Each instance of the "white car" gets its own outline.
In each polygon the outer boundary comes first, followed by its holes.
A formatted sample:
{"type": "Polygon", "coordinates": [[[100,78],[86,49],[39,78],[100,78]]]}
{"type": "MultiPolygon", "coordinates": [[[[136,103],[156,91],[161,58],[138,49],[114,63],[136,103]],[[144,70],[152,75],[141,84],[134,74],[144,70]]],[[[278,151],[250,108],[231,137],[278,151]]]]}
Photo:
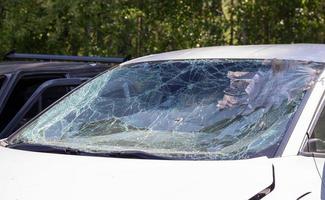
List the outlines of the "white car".
{"type": "Polygon", "coordinates": [[[128,61],[92,79],[55,103],[9,137],[0,141],[0,200],[83,199],[136,199],[147,200],[188,199],[325,199],[325,188],[323,184],[325,153],[325,110],[323,113],[325,85],[325,44],[293,44],[285,45],[229,46],[191,49],[151,55],[128,61]]]}

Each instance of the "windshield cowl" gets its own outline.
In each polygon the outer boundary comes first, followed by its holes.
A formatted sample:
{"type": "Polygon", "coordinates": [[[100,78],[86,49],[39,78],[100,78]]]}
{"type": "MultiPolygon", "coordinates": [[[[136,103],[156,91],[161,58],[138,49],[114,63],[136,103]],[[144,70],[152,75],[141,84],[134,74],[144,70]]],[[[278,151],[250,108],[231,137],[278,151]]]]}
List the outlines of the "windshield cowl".
{"type": "Polygon", "coordinates": [[[19,143],[15,144],[11,144],[6,146],[6,147],[15,149],[32,151],[48,153],[66,154],[69,155],[91,156],[107,157],[126,158],[148,159],[171,160],[173,159],[171,158],[156,155],[141,151],[122,151],[100,152],[94,152],[84,151],[77,149],[76,149],[69,147],[62,147],[51,145],[34,144],[28,143],[19,143]]]}

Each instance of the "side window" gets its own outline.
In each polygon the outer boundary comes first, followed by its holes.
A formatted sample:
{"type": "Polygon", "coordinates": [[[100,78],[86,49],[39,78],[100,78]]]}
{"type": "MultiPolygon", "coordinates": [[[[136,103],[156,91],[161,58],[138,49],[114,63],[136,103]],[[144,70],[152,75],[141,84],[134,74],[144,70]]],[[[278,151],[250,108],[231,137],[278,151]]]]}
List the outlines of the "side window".
{"type": "Polygon", "coordinates": [[[22,77],[18,82],[11,93],[11,94],[3,110],[0,114],[0,133],[3,129],[7,124],[15,115],[26,102],[33,93],[40,85],[46,81],[58,78],[63,78],[64,74],[44,74],[40,75],[28,75],[22,77]]]}
{"type": "Polygon", "coordinates": [[[324,107],[315,126],[310,139],[309,139],[308,143],[305,148],[306,151],[310,152],[325,153],[325,109],[324,107]]]}

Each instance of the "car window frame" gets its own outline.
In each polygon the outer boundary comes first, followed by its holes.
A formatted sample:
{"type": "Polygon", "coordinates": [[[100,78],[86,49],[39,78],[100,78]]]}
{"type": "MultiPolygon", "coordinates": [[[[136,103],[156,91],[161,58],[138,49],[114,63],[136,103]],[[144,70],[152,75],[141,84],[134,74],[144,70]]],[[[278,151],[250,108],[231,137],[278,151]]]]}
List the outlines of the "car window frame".
{"type": "Polygon", "coordinates": [[[42,71],[36,71],[38,72],[32,71],[18,71],[14,73],[8,74],[6,74],[7,79],[6,84],[1,90],[3,89],[0,94],[0,103],[1,101],[0,108],[0,115],[6,105],[9,98],[18,83],[24,76],[37,75],[41,75],[45,74],[49,75],[53,74],[61,74],[65,77],[67,77],[65,72],[61,72],[49,71],[46,70],[42,71]]]}
{"type": "Polygon", "coordinates": [[[3,79],[1,84],[0,87],[0,104],[2,103],[1,100],[1,96],[3,95],[1,95],[7,86],[8,82],[10,79],[10,75],[4,74],[0,74],[0,79],[3,79]]]}
{"type": "Polygon", "coordinates": [[[0,82],[1,80],[0,85],[0,91],[1,89],[4,84],[6,80],[6,76],[5,75],[1,75],[0,73],[0,82]]]}
{"type": "Polygon", "coordinates": [[[319,102],[317,106],[317,108],[314,114],[312,121],[311,121],[303,141],[302,144],[302,145],[299,151],[299,155],[310,157],[314,157],[325,158],[325,151],[324,153],[320,152],[316,152],[310,151],[309,152],[308,141],[312,136],[314,130],[320,118],[321,112],[322,114],[323,109],[325,109],[325,89],[322,94],[322,97],[319,102]]]}
{"type": "Polygon", "coordinates": [[[9,141],[19,133],[21,129],[23,129],[28,126],[36,119],[44,113],[46,112],[54,106],[60,102],[68,96],[73,93],[77,90],[98,77],[111,70],[121,65],[117,65],[113,67],[100,73],[93,77],[88,79],[82,83],[78,86],[72,89],[71,91],[64,95],[52,104],[39,113],[26,123],[15,131],[9,136],[7,137],[2,140],[9,141]]]}
{"type": "Polygon", "coordinates": [[[77,86],[84,82],[84,81],[88,79],[84,78],[57,78],[59,79],[54,79],[43,82],[33,93],[31,96],[24,104],[15,115],[4,128],[0,133],[0,137],[8,137],[12,131],[12,129],[16,128],[16,123],[18,123],[26,114],[37,101],[46,90],[52,88],[52,87],[63,86],[77,86]]]}
{"type": "Polygon", "coordinates": [[[5,106],[9,98],[9,96],[12,92],[14,85],[18,76],[19,75],[15,73],[13,74],[6,74],[4,75],[6,78],[5,82],[4,82],[0,91],[0,114],[2,113],[3,109],[5,106]]]}

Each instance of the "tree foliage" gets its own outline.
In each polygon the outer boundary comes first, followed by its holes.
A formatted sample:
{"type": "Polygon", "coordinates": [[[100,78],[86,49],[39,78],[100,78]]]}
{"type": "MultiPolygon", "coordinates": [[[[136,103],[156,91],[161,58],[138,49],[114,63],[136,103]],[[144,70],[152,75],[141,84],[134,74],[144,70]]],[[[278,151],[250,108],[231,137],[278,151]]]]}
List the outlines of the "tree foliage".
{"type": "Polygon", "coordinates": [[[3,54],[14,48],[17,52],[62,54],[77,55],[132,55],[133,57],[165,51],[203,46],[225,45],[232,44],[292,43],[302,42],[317,43],[325,43],[325,0],[194,0],[81,0],[0,0],[0,53],[3,54]]]}

